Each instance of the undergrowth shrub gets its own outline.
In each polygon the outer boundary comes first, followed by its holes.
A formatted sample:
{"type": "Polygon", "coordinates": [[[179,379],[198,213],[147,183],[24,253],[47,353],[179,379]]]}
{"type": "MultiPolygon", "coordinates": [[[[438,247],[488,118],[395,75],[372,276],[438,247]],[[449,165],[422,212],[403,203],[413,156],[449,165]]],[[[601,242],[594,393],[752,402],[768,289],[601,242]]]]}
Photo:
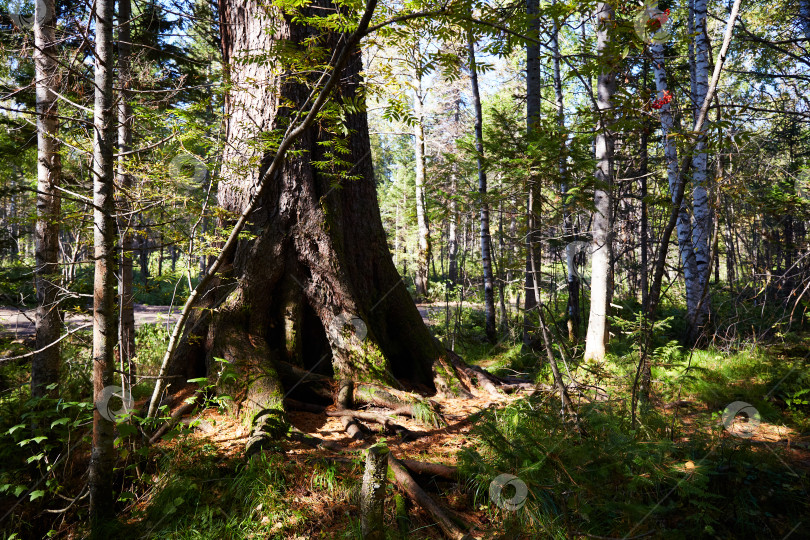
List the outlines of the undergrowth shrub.
{"type": "Polygon", "coordinates": [[[807,478],[782,465],[778,447],[766,449],[722,434],[716,421],[714,431],[690,433],[689,437],[669,440],[666,418],[649,411],[634,430],[624,405],[607,402],[587,404],[579,410],[585,435],[580,435],[560,417],[557,399],[536,397],[517,401],[500,411],[487,411],[473,429],[471,444],[462,452],[461,463],[481,504],[503,520],[504,527],[534,537],[567,538],[583,534],[613,537],[633,536],[649,532],[659,538],[718,537],[723,538],[781,538],[808,514],[807,478]],[[501,473],[515,473],[529,488],[525,506],[514,512],[499,509],[489,498],[489,483],[501,473]]]}

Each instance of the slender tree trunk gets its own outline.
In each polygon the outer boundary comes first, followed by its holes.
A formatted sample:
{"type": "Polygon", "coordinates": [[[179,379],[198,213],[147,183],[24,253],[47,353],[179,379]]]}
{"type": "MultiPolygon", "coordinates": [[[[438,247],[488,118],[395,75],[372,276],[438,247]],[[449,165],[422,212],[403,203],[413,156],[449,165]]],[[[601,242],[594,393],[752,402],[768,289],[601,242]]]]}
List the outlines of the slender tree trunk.
{"type": "Polygon", "coordinates": [[[149,237],[149,228],[145,224],[143,227],[143,234],[139,236],[138,242],[139,246],[139,262],[141,269],[141,281],[145,289],[148,285],[149,273],[149,258],[150,254],[149,237]]]}
{"type": "MultiPolygon", "coordinates": [[[[680,177],[677,146],[674,132],[674,120],[671,105],[665,97],[671,95],[668,86],[664,55],[664,48],[662,44],[654,43],[650,48],[653,61],[653,69],[658,97],[663,103],[660,108],[660,117],[670,197],[675,202],[677,188],[680,177]]],[[[693,246],[692,229],[686,204],[682,197],[676,224],[676,229],[679,251],[684,276],[688,319],[694,320],[701,292],[698,268],[695,252],[693,246]]]]}
{"type": "Polygon", "coordinates": [[[610,31],[614,21],[613,7],[606,3],[598,3],[596,12],[597,26],[597,53],[602,64],[602,70],[598,78],[597,88],[597,100],[599,117],[595,145],[595,154],[597,165],[595,176],[596,184],[594,198],[595,211],[592,222],[592,248],[591,303],[584,359],[604,359],[607,336],[607,315],[609,304],[609,288],[611,279],[612,209],[611,197],[612,185],[612,167],[614,140],[610,118],[613,116],[611,100],[616,88],[615,74],[610,67],[612,61],[610,51],[611,42],[610,31]]]}
{"type": "Polygon", "coordinates": [[[94,217],[94,255],[95,259],[93,349],[93,378],[95,410],[93,425],[93,441],[89,474],[90,514],[95,536],[101,537],[100,524],[113,517],[113,502],[112,483],[115,458],[113,446],[114,424],[99,413],[104,388],[113,384],[114,353],[117,334],[114,269],[116,256],[115,243],[114,163],[113,152],[115,137],[113,92],[112,88],[114,57],[112,34],[114,0],[96,0],[94,14],[96,33],[95,58],[95,95],[93,161],[94,217]]]}
{"type": "Polygon", "coordinates": [[[458,187],[457,175],[453,173],[451,181],[451,196],[449,204],[448,246],[448,280],[450,285],[456,285],[458,281],[458,228],[459,216],[457,195],[458,187]]]}
{"type": "MultiPolygon", "coordinates": [[[[708,153],[706,131],[702,129],[692,158],[693,180],[693,205],[692,244],[695,256],[699,294],[698,301],[701,309],[694,314],[691,321],[691,340],[697,338],[697,333],[704,325],[708,317],[710,298],[699,300],[709,279],[711,271],[709,264],[710,253],[709,240],[712,224],[712,214],[709,202],[708,185],[708,153]]],[[[707,0],[693,0],[695,38],[694,75],[692,87],[694,119],[697,120],[698,111],[708,92],[709,76],[709,41],[707,27],[707,14],[708,4],[707,0]]]]}
{"type": "MultiPolygon", "coordinates": [[[[532,260],[540,261],[539,253],[532,251],[538,249],[540,238],[540,219],[535,206],[539,206],[540,196],[540,180],[530,171],[527,187],[527,216],[525,241],[526,245],[526,255],[524,289],[523,351],[532,347],[532,336],[537,328],[533,321],[533,311],[537,309],[539,300],[535,296],[534,277],[532,273],[532,260]]],[[[530,138],[536,128],[536,122],[540,119],[541,109],[541,82],[540,47],[537,42],[527,42],[527,132],[530,138]]],[[[526,0],[526,11],[529,18],[529,27],[530,33],[535,39],[539,39],[539,0],[526,0]]]]}
{"type": "MultiPolygon", "coordinates": [[[[648,195],[648,140],[651,129],[652,128],[646,121],[641,133],[640,149],[641,153],[639,170],[640,176],[640,277],[642,308],[645,314],[647,312],[649,297],[649,220],[647,199],[648,195]]],[[[645,69],[645,80],[647,71],[645,69]]]]}
{"type": "MultiPolygon", "coordinates": [[[[118,184],[125,192],[120,199],[119,209],[123,215],[119,222],[121,229],[120,271],[121,275],[119,287],[120,307],[119,345],[121,365],[128,375],[127,381],[130,388],[136,383],[136,367],[133,361],[135,350],[135,332],[133,270],[133,241],[132,226],[134,219],[130,213],[131,208],[128,202],[128,192],[132,186],[132,176],[126,172],[126,157],[121,155],[118,159],[118,184]]],[[[121,88],[118,105],[118,153],[128,152],[132,146],[132,125],[133,119],[128,90],[132,83],[130,58],[131,42],[130,20],[131,16],[131,0],[118,0],[118,46],[119,84],[121,88]]]]}
{"type": "Polygon", "coordinates": [[[580,322],[579,315],[579,294],[580,282],[575,263],[575,255],[577,251],[575,242],[572,216],[567,204],[567,142],[563,135],[565,131],[565,115],[561,74],[561,58],[559,46],[559,26],[556,18],[554,17],[551,44],[553,59],[553,81],[555,96],[555,105],[558,127],[560,131],[560,154],[558,160],[558,166],[563,204],[563,233],[566,244],[566,276],[568,295],[566,312],[569,340],[575,342],[578,338],[580,322]]]}
{"type": "Polygon", "coordinates": [[[425,152],[423,98],[421,64],[421,55],[416,44],[416,52],[414,82],[415,86],[414,93],[414,109],[416,120],[414,127],[415,179],[415,195],[418,235],[418,244],[415,279],[416,292],[417,296],[426,298],[428,294],[428,284],[429,264],[431,256],[430,236],[426,208],[425,177],[425,152]]]}
{"type": "Polygon", "coordinates": [[[810,41],[810,0],[799,0],[800,18],[800,24],[806,39],[810,41]]]}
{"type": "Polygon", "coordinates": [[[59,223],[61,216],[61,200],[57,188],[60,182],[61,166],[57,136],[59,126],[57,100],[53,90],[58,87],[59,72],[56,60],[57,48],[55,40],[56,14],[54,0],[39,0],[36,4],[34,31],[36,48],[34,52],[36,87],[37,133],[38,148],[37,157],[37,219],[35,229],[36,286],[37,294],[36,329],[36,350],[41,351],[34,355],[31,367],[31,392],[34,397],[57,393],[46,388],[59,382],[60,350],[58,345],[43,349],[58,340],[61,332],[61,319],[58,305],[59,277],[59,223]]]}
{"type": "Polygon", "coordinates": [[[472,34],[468,34],[469,65],[471,80],[471,86],[475,116],[475,130],[479,186],[478,187],[481,207],[480,216],[480,236],[483,278],[484,282],[485,328],[487,339],[494,344],[497,337],[494,300],[494,282],[492,266],[492,246],[489,222],[489,206],[487,198],[487,179],[483,161],[483,139],[482,126],[483,120],[475,56],[475,46],[472,34]]]}

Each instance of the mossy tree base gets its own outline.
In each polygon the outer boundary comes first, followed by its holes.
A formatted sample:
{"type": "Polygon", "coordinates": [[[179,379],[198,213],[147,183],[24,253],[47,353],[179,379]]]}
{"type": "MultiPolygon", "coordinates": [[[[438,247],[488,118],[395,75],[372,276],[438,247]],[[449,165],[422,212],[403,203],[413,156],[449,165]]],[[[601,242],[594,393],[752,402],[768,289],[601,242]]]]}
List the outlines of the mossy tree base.
{"type": "MultiPolygon", "coordinates": [[[[231,264],[206,290],[168,369],[178,379],[205,376],[218,381],[219,390],[233,397],[258,438],[283,431],[284,398],[323,403],[334,393],[322,380],[351,380],[384,388],[407,388],[426,394],[467,392],[451,362],[444,359],[445,351],[430,334],[392,262],[379,212],[365,111],[347,111],[341,122],[345,135],[337,136],[333,120],[316,123],[297,142],[251,216],[249,232],[230,255],[231,264]],[[346,150],[336,161],[335,145],[346,150]],[[321,376],[315,383],[300,373],[321,376]]],[[[314,31],[268,12],[253,0],[246,2],[222,2],[223,46],[230,86],[226,102],[227,140],[223,178],[219,184],[218,203],[227,212],[240,213],[273,151],[255,144],[271,131],[284,128],[289,112],[309,101],[311,88],[299,83],[281,83],[271,60],[239,59],[246,51],[271,50],[276,39],[282,38],[306,56],[305,38],[314,31]],[[277,36],[265,31],[276,27],[277,36]]],[[[334,102],[362,102],[360,91],[362,62],[358,51],[348,63],[334,102]]],[[[339,47],[340,34],[325,34],[320,47],[339,47]]],[[[311,8],[313,15],[333,4],[323,0],[311,8]]]]}

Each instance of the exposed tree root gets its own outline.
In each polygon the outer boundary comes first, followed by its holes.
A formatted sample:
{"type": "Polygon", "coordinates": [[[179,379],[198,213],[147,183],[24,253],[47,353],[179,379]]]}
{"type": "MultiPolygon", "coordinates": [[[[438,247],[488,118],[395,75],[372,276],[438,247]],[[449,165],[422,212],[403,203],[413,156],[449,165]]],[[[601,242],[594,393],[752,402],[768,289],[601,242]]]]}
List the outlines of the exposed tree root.
{"type": "Polygon", "coordinates": [[[340,417],[342,422],[347,418],[367,422],[372,422],[380,425],[385,429],[386,433],[393,434],[397,434],[405,440],[414,440],[422,434],[415,433],[402,426],[395,423],[388,417],[383,414],[371,412],[341,409],[336,411],[327,411],[325,415],[333,417],[340,417]]]}
{"type": "Polygon", "coordinates": [[[364,383],[354,385],[353,399],[354,403],[368,404],[391,409],[393,414],[408,416],[429,427],[439,427],[447,424],[435,404],[415,394],[396,390],[390,388],[364,383]]]}
{"type": "Polygon", "coordinates": [[[407,459],[403,459],[399,461],[410,471],[416,474],[433,476],[456,482],[459,480],[458,468],[441,464],[423,462],[407,459]]]}
{"type": "Polygon", "coordinates": [[[284,398],[283,403],[287,410],[295,410],[307,412],[315,414],[320,414],[324,412],[327,407],[323,405],[319,405],[307,402],[300,401],[289,398],[284,398]]]}
{"type": "Polygon", "coordinates": [[[396,484],[415,502],[427,511],[438,524],[445,536],[453,540],[462,540],[472,538],[469,534],[465,533],[451,518],[417,483],[408,472],[402,462],[389,453],[388,458],[388,463],[394,477],[396,484]]]}
{"type": "Polygon", "coordinates": [[[476,380],[478,385],[491,395],[501,398],[503,394],[498,389],[496,385],[496,378],[479,367],[471,365],[467,365],[459,356],[454,353],[450,353],[451,361],[458,371],[464,374],[473,385],[476,380]]]}
{"type": "Polygon", "coordinates": [[[292,428],[287,437],[292,441],[299,442],[304,444],[313,448],[323,448],[335,452],[340,453],[348,451],[348,449],[337,443],[331,441],[327,441],[300,431],[296,428],[292,428]]]}

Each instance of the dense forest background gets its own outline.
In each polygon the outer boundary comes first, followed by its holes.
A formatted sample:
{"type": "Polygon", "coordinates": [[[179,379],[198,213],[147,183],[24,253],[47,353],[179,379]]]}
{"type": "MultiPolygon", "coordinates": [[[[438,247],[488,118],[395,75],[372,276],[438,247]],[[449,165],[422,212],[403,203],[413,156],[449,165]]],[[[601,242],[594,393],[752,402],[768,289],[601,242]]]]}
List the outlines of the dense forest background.
{"type": "Polygon", "coordinates": [[[579,2],[571,1],[182,0],[0,1],[0,463],[0,538],[442,538],[807,538],[810,401],[810,101],[810,1],[579,2]]]}

